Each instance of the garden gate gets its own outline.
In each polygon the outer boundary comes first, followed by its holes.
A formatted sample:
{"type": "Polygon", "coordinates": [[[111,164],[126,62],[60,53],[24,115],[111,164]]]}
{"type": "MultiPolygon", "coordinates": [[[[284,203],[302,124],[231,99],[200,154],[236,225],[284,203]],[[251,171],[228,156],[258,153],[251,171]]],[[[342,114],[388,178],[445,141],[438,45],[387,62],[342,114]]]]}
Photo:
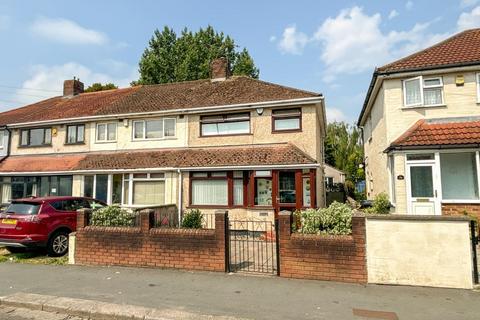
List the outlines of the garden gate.
{"type": "Polygon", "coordinates": [[[251,220],[230,220],[227,218],[226,242],[227,267],[227,271],[232,272],[242,272],[277,275],[279,274],[279,257],[278,234],[278,222],[251,220]]]}

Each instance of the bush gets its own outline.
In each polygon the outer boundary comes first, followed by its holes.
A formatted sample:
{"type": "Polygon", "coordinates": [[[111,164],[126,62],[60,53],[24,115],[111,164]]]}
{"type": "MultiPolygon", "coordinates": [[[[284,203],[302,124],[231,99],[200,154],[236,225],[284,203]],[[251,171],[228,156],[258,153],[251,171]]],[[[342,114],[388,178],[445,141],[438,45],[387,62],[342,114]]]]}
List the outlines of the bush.
{"type": "Polygon", "coordinates": [[[90,225],[95,226],[123,226],[127,227],[134,226],[136,220],[137,214],[133,213],[119,207],[120,206],[112,205],[114,206],[109,206],[93,211],[90,218],[90,225]]]}
{"type": "Polygon", "coordinates": [[[200,210],[198,209],[192,209],[184,212],[184,214],[181,225],[182,228],[201,229],[202,227],[202,214],[200,210]]]}
{"type": "Polygon", "coordinates": [[[381,193],[377,195],[376,195],[374,199],[372,207],[365,210],[367,213],[374,214],[389,214],[391,205],[388,195],[385,193],[381,193]]]}
{"type": "Polygon", "coordinates": [[[333,202],[328,208],[318,209],[308,209],[304,211],[296,211],[294,214],[293,230],[301,233],[316,234],[323,234],[340,235],[351,234],[352,228],[352,216],[353,212],[349,205],[336,202],[333,202]]]}

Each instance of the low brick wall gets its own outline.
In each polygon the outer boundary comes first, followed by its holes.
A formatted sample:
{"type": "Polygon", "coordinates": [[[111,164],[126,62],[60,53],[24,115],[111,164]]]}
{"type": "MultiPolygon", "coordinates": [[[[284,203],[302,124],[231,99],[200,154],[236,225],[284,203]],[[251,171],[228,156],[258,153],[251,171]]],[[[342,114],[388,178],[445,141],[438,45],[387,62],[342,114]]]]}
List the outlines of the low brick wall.
{"type": "Polygon", "coordinates": [[[451,216],[464,216],[467,212],[471,217],[475,217],[480,223],[480,204],[472,204],[464,203],[466,204],[456,203],[443,203],[442,206],[442,215],[451,216]]]}
{"type": "Polygon", "coordinates": [[[75,263],[85,265],[108,265],[131,266],[160,267],[193,270],[218,271],[225,272],[225,218],[226,212],[216,212],[215,217],[215,229],[187,229],[165,228],[152,228],[154,211],[150,210],[140,211],[140,227],[105,227],[87,226],[89,210],[80,210],[77,216],[77,227],[75,249],[75,263]]]}
{"type": "Polygon", "coordinates": [[[291,233],[291,213],[282,211],[279,215],[279,242],[280,264],[280,276],[290,278],[296,278],[337,281],[359,283],[367,283],[366,254],[365,244],[366,242],[365,229],[365,217],[361,216],[354,216],[352,221],[353,227],[352,235],[346,236],[311,235],[307,234],[291,233]]]}

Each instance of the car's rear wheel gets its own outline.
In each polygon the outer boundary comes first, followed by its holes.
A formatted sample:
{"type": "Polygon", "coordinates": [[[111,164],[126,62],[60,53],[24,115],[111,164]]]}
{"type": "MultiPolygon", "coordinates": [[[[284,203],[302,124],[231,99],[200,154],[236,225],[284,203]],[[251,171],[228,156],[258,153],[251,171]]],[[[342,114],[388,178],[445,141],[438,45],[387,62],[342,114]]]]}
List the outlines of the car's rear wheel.
{"type": "Polygon", "coordinates": [[[6,248],[9,252],[13,254],[18,253],[22,253],[26,251],[26,248],[20,247],[11,247],[7,246],[6,248]]]}
{"type": "Polygon", "coordinates": [[[68,232],[64,231],[56,231],[50,238],[47,245],[47,252],[49,256],[57,257],[65,255],[68,251],[68,232]]]}

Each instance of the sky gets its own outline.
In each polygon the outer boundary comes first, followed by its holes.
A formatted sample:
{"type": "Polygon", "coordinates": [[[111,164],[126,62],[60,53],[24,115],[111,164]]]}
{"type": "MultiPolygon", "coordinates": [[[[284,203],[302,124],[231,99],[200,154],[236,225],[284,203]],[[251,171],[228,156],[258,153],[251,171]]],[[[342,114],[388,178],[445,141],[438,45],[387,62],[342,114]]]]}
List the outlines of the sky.
{"type": "Polygon", "coordinates": [[[138,62],[154,31],[167,25],[179,33],[185,27],[195,30],[208,25],[233,37],[240,49],[246,46],[260,71],[260,79],[297,88],[323,93],[325,97],[328,121],[340,121],[355,122],[361,109],[374,67],[380,66],[431,45],[465,29],[480,27],[480,0],[404,1],[302,1],[252,1],[248,0],[236,1],[166,1],[130,0],[34,1],[0,0],[0,112],[57,95],[61,95],[63,81],[77,76],[87,86],[94,82],[112,82],[122,87],[129,86],[130,81],[138,79],[138,62]]]}

